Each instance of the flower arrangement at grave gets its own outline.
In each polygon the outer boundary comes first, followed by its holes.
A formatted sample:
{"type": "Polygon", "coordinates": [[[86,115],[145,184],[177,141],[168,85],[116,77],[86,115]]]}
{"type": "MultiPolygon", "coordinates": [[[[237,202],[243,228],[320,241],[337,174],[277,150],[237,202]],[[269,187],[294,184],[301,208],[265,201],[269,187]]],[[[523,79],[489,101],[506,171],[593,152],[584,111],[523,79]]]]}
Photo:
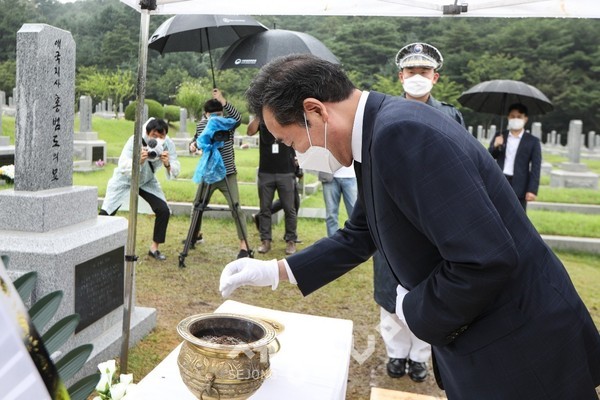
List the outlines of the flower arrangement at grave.
{"type": "Polygon", "coordinates": [[[104,160],[100,159],[98,159],[95,163],[95,165],[99,168],[103,168],[105,165],[106,164],[104,160]]]}
{"type": "Polygon", "coordinates": [[[121,374],[118,381],[116,383],[114,377],[116,370],[116,364],[115,360],[109,360],[99,364],[98,368],[101,374],[100,379],[96,387],[98,395],[93,398],[93,400],[126,400],[128,395],[132,395],[137,385],[133,383],[133,374],[121,374]]]}
{"type": "Polygon", "coordinates": [[[15,173],[14,165],[8,165],[0,167],[0,179],[2,179],[8,183],[14,183],[14,179],[15,173]]]}

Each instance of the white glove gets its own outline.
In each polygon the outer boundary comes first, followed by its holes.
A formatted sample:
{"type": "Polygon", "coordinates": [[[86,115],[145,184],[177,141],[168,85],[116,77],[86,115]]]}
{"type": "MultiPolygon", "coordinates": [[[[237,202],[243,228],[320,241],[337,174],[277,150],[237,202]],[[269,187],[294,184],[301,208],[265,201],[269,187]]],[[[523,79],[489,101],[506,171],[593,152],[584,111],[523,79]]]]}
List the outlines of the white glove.
{"type": "Polygon", "coordinates": [[[235,290],[239,287],[244,285],[257,286],[271,286],[273,291],[277,288],[279,281],[279,271],[277,259],[267,261],[244,257],[236,260],[226,265],[221,274],[219,289],[223,297],[227,297],[235,290]]]}
{"type": "Polygon", "coordinates": [[[396,307],[395,312],[399,319],[406,323],[406,320],[404,315],[402,306],[404,298],[409,292],[409,291],[399,284],[397,287],[396,307]]]}

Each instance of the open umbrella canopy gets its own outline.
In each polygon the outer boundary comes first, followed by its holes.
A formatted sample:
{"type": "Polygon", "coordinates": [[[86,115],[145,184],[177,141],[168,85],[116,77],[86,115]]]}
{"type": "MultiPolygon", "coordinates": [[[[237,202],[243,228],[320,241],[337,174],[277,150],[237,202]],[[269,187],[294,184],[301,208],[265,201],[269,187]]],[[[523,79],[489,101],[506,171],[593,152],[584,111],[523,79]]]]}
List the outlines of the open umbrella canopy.
{"type": "Polygon", "coordinates": [[[169,52],[182,52],[186,51],[205,52],[216,48],[227,47],[240,38],[256,33],[267,30],[267,28],[253,18],[248,16],[213,15],[188,14],[184,15],[176,15],[166,20],[150,37],[148,47],[158,51],[162,54],[169,52]]]}
{"type": "Polygon", "coordinates": [[[530,85],[520,81],[510,80],[490,80],[478,84],[466,91],[462,93],[458,100],[460,104],[475,111],[505,116],[508,112],[508,107],[515,103],[520,103],[526,106],[530,115],[543,114],[552,110],[553,106],[549,99],[538,89],[530,85]]]}
{"type": "Polygon", "coordinates": [[[169,52],[208,52],[213,83],[213,87],[216,87],[211,50],[217,48],[226,47],[243,37],[267,30],[265,26],[249,16],[214,15],[194,14],[180,14],[172,17],[165,21],[150,37],[148,47],[158,51],[162,54],[169,52]]]}
{"type": "Polygon", "coordinates": [[[238,68],[260,68],[275,58],[282,56],[293,54],[311,54],[337,64],[340,62],[335,55],[319,40],[308,34],[294,31],[275,29],[257,33],[240,39],[230,46],[219,60],[218,65],[218,69],[238,68]]]}

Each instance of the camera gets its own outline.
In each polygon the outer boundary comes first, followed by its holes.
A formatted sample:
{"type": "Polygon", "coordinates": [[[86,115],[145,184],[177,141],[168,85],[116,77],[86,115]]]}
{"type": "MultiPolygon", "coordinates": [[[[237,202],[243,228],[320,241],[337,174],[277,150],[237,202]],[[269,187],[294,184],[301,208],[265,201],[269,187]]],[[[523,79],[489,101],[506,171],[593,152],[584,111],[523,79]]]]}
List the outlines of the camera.
{"type": "Polygon", "coordinates": [[[212,140],[214,142],[226,142],[230,137],[230,132],[225,130],[220,130],[213,133],[212,140]]]}
{"type": "Polygon", "coordinates": [[[158,143],[156,139],[151,139],[147,142],[148,150],[147,148],[148,155],[148,159],[150,160],[154,160],[160,157],[163,151],[163,149],[162,145],[158,143]]]}

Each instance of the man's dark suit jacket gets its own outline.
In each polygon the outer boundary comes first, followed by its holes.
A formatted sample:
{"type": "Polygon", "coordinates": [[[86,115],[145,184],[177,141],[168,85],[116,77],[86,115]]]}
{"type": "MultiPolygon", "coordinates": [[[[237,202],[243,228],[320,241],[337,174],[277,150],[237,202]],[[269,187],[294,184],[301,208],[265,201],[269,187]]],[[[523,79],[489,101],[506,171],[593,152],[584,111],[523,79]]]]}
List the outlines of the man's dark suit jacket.
{"type": "Polygon", "coordinates": [[[355,162],[359,184],[359,200],[344,228],[287,259],[301,291],[306,295],[333,280],[369,258],[377,248],[386,260],[398,282],[410,290],[403,302],[403,313],[412,332],[432,345],[440,376],[449,399],[467,400],[514,399],[596,399],[595,387],[600,384],[600,335],[563,266],[533,227],[496,163],[483,146],[451,119],[424,104],[370,92],[363,122],[362,163],[355,162]]]}
{"type": "MultiPolygon", "coordinates": [[[[510,183],[515,193],[519,199],[524,199],[527,192],[533,193],[537,195],[540,181],[541,163],[542,158],[541,153],[541,144],[539,139],[532,135],[529,131],[525,131],[521,139],[515,156],[514,169],[514,173],[510,183]]],[[[497,133],[492,139],[488,149],[493,158],[495,158],[502,171],[504,167],[507,138],[509,133],[506,129],[502,134],[505,144],[497,148],[494,147],[495,138],[501,134],[497,133]]]]}

